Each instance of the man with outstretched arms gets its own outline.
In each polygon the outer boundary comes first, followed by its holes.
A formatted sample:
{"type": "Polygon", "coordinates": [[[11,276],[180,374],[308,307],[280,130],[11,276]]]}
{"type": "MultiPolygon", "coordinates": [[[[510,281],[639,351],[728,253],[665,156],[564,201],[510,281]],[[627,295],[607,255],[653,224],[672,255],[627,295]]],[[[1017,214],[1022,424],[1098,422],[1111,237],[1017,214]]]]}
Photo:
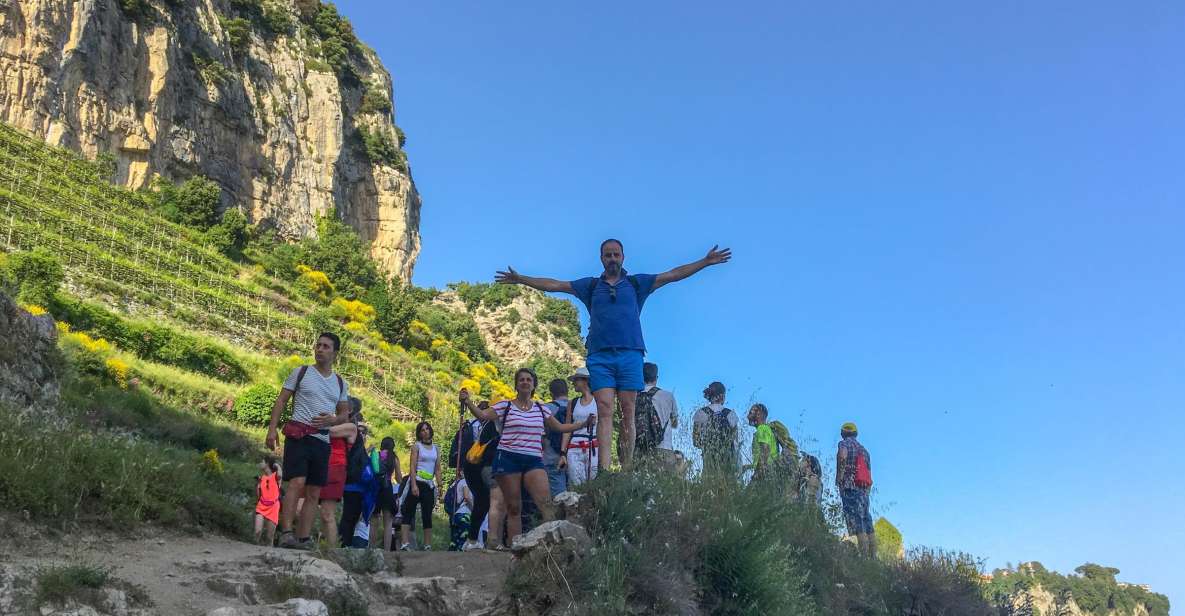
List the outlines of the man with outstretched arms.
{"type": "Polygon", "coordinates": [[[496,273],[495,281],[504,284],[522,284],[546,292],[560,292],[575,295],[588,309],[590,316],[586,365],[590,375],[590,386],[597,404],[597,440],[604,445],[599,448],[599,464],[602,469],[609,468],[612,448],[606,445],[612,440],[614,400],[620,405],[622,412],[622,465],[632,462],[635,433],[634,409],[637,392],[643,388],[643,357],[645,350],[640,321],[641,310],[649,295],[666,284],[682,280],[709,266],[728,262],[732,251],[714,246],[703,258],[660,274],[629,274],[623,269],[624,257],[623,243],[613,238],[601,243],[600,257],[604,270],[600,276],[569,281],[525,276],[510,268],[496,273]]]}

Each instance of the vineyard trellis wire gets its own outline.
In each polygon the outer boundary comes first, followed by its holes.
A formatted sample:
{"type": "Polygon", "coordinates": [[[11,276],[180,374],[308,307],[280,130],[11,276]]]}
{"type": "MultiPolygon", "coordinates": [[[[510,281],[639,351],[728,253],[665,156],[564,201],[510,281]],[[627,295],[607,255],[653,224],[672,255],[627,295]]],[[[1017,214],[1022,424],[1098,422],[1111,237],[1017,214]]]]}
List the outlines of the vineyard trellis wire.
{"type": "MultiPolygon", "coordinates": [[[[246,285],[236,276],[240,266],[200,244],[201,234],[159,218],[143,196],[98,180],[90,164],[68,152],[48,147],[6,125],[0,123],[0,242],[8,251],[48,247],[63,261],[73,282],[97,290],[114,286],[176,317],[180,313],[198,316],[200,328],[264,349],[276,340],[286,343],[275,351],[296,352],[306,350],[314,325],[304,316],[314,308],[310,302],[260,285],[246,285]]],[[[415,420],[421,415],[394,400],[397,381],[431,384],[431,370],[393,352],[381,353],[364,337],[357,337],[351,353],[356,359],[343,363],[343,374],[373,394],[398,420],[415,420]],[[387,366],[378,377],[375,366],[387,366]]],[[[277,281],[269,280],[270,286],[282,286],[277,281]]]]}

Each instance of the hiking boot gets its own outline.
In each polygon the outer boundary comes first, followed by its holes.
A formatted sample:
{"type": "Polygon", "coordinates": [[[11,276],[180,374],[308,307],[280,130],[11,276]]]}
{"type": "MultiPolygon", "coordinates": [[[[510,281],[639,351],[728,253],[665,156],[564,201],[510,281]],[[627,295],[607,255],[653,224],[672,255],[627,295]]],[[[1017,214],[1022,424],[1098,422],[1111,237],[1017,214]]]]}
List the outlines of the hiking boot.
{"type": "Polygon", "coordinates": [[[277,543],[277,547],[288,549],[298,549],[301,544],[301,542],[297,539],[292,531],[285,531],[280,534],[279,539],[277,543]]]}

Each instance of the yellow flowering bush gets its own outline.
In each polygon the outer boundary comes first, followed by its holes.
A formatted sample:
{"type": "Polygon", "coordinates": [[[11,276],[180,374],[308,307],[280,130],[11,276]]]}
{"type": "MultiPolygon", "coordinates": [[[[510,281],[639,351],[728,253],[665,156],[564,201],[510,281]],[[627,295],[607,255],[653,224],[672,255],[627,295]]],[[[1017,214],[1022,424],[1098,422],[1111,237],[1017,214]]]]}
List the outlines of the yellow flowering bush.
{"type": "Polygon", "coordinates": [[[470,366],[468,372],[470,377],[480,382],[488,380],[491,377],[481,364],[475,364],[470,366]]]}
{"type": "Polygon", "coordinates": [[[479,394],[481,391],[481,384],[476,380],[466,378],[468,379],[463,379],[460,386],[464,389],[473,394],[479,394]]]}
{"type": "Polygon", "coordinates": [[[225,470],[222,462],[216,449],[210,449],[203,453],[202,458],[202,467],[203,471],[212,476],[220,476],[224,474],[225,470]]]}
{"type": "Polygon", "coordinates": [[[365,325],[373,321],[377,315],[375,308],[370,305],[358,300],[347,300],[339,297],[333,300],[330,306],[330,311],[333,316],[346,322],[353,322],[365,325]]]}
{"type": "Polygon", "coordinates": [[[448,343],[442,338],[434,338],[431,343],[432,350],[444,346],[448,343]]]}
{"type": "Polygon", "coordinates": [[[450,374],[444,371],[437,371],[433,374],[439,384],[443,386],[447,387],[452,385],[453,380],[450,374]]]}
{"type": "Polygon", "coordinates": [[[296,268],[300,274],[299,281],[312,293],[322,300],[327,302],[336,295],[336,289],[324,272],[315,270],[305,265],[300,265],[296,268]]]}
{"type": "Polygon", "coordinates": [[[414,356],[416,360],[427,362],[431,361],[430,355],[425,351],[421,350],[417,350],[414,356]]]}
{"type": "Polygon", "coordinates": [[[24,310],[33,316],[40,316],[46,314],[46,309],[38,305],[34,304],[26,304],[21,306],[24,310]]]}
{"type": "Polygon", "coordinates": [[[513,398],[517,395],[513,388],[503,382],[497,381],[491,381],[490,386],[493,400],[504,400],[513,398]]]}
{"type": "Polygon", "coordinates": [[[391,344],[384,340],[379,340],[377,345],[380,350],[384,352],[390,352],[394,349],[391,344]]]}
{"type": "Polygon", "coordinates": [[[115,357],[111,357],[105,360],[105,366],[107,375],[118,384],[119,388],[126,389],[128,385],[131,369],[129,365],[121,359],[115,357]]]}
{"type": "Polygon", "coordinates": [[[356,321],[352,321],[345,324],[344,328],[348,331],[355,334],[364,334],[367,330],[365,325],[356,321]]]}
{"type": "Polygon", "coordinates": [[[55,321],[55,327],[59,334],[60,335],[64,335],[70,333],[71,329],[70,324],[62,321],[55,321]]]}

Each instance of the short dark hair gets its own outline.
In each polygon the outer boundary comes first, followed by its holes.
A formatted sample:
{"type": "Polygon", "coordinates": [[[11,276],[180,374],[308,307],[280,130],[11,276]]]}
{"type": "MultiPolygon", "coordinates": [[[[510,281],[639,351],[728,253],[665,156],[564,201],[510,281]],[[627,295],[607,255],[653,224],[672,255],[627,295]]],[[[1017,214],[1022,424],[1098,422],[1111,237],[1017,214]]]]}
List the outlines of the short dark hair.
{"type": "Polygon", "coordinates": [[[612,238],[603,241],[600,246],[600,252],[603,252],[605,246],[611,243],[616,243],[624,253],[624,248],[623,243],[619,240],[612,238]]]}
{"type": "Polygon", "coordinates": [[[658,367],[655,363],[645,362],[643,365],[643,379],[645,383],[649,383],[657,381],[658,375],[658,367]]]}
{"type": "Polygon", "coordinates": [[[380,445],[380,449],[386,451],[393,452],[395,448],[395,442],[392,437],[388,436],[383,438],[380,445]]]}
{"type": "Polygon", "coordinates": [[[334,351],[336,352],[340,351],[341,343],[340,337],[331,332],[323,332],[319,334],[318,339],[322,338],[326,338],[330,340],[333,344],[334,351]]]}
{"type": "Polygon", "coordinates": [[[553,399],[558,398],[562,396],[566,396],[569,392],[568,384],[563,378],[555,378],[549,384],[549,391],[553,399]]]}
{"type": "Polygon", "coordinates": [[[358,398],[353,396],[349,396],[348,400],[351,409],[350,413],[351,417],[358,416],[356,417],[361,418],[362,401],[358,398]]]}
{"type": "Polygon", "coordinates": [[[756,403],[752,405],[752,409],[756,410],[761,414],[763,418],[768,418],[769,413],[767,407],[762,403],[756,403]]]}

